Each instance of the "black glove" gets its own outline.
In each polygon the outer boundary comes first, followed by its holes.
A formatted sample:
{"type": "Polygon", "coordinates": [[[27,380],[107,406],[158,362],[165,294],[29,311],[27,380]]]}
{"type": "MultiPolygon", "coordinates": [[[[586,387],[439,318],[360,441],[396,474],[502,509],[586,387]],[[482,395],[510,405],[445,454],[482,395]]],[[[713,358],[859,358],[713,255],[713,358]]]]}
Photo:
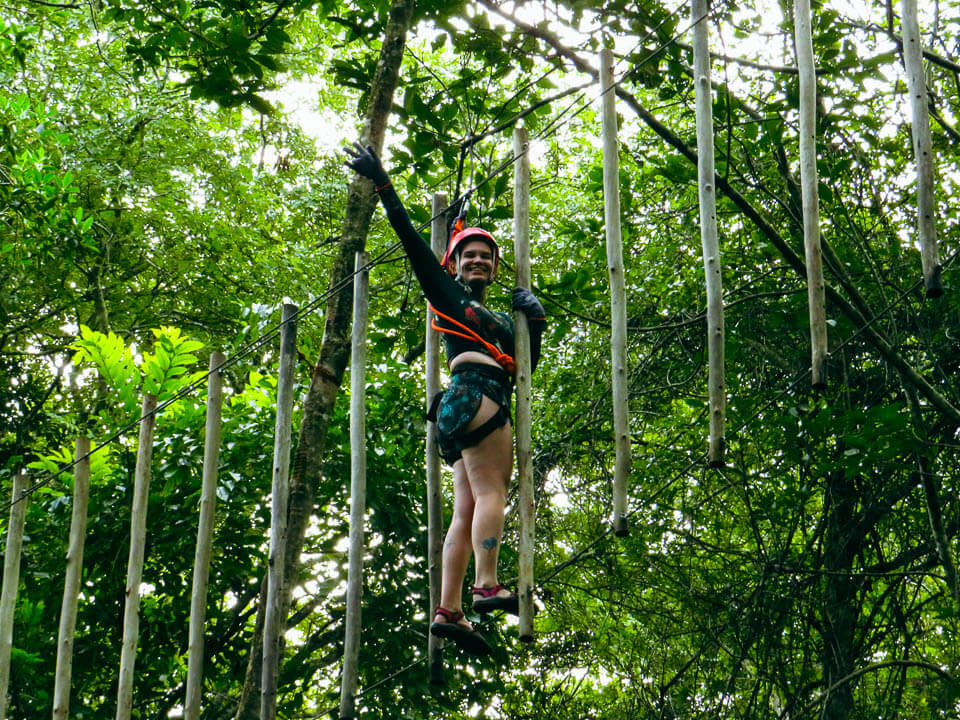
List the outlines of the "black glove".
{"type": "Polygon", "coordinates": [[[513,290],[513,295],[512,306],[514,310],[518,310],[522,312],[527,316],[528,320],[545,320],[545,309],[529,289],[518,287],[513,290]]]}
{"type": "Polygon", "coordinates": [[[344,163],[358,174],[371,180],[378,189],[388,185],[390,181],[377,155],[372,146],[362,146],[359,142],[355,142],[352,147],[345,147],[344,152],[351,158],[344,163]]]}

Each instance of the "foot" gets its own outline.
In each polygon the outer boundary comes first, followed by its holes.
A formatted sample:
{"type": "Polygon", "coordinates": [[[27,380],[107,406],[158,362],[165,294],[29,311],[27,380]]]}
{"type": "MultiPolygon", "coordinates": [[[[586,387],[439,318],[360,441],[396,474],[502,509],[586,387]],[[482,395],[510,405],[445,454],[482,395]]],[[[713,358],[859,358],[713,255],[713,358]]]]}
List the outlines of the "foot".
{"type": "Polygon", "coordinates": [[[515,615],[519,615],[519,601],[518,596],[501,585],[497,584],[491,587],[473,586],[473,608],[480,613],[487,613],[496,610],[502,610],[515,615]]]}
{"type": "Polygon", "coordinates": [[[438,606],[438,611],[434,617],[433,621],[433,625],[443,624],[453,622],[461,626],[470,631],[474,629],[472,625],[466,618],[461,610],[452,611],[438,606]],[[457,615],[460,619],[453,620],[457,615]]]}
{"type": "Polygon", "coordinates": [[[430,628],[430,632],[435,636],[451,640],[465,652],[478,656],[488,655],[492,652],[492,648],[483,636],[466,620],[462,611],[452,611],[437,605],[435,618],[430,628]]]}

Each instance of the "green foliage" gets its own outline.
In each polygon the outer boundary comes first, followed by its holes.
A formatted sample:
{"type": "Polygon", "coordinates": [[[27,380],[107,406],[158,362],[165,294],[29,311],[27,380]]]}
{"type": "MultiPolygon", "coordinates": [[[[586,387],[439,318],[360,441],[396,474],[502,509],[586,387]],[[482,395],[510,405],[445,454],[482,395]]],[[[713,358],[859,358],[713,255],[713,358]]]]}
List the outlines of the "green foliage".
{"type": "Polygon", "coordinates": [[[189,367],[196,364],[197,358],[193,353],[203,347],[203,342],[186,340],[178,328],[164,328],[153,331],[156,340],[154,354],[144,353],[142,368],[144,372],[144,392],[156,395],[161,402],[172,396],[183,387],[193,384],[196,380],[206,375],[205,371],[198,371],[192,374],[187,374],[189,367]]]}
{"type": "MultiPolygon", "coordinates": [[[[712,6],[717,171],[750,205],[752,216],[718,187],[718,222],[723,250],[728,394],[727,467],[706,467],[704,298],[695,166],[676,143],[696,151],[687,16],[659,3],[562,2],[527,30],[458,0],[418,4],[385,156],[416,224],[430,220],[424,197],[477,185],[470,217],[501,239],[505,260],[489,303],[505,308],[511,286],[512,169],[491,174],[510,158],[510,119],[583,79],[570,65],[613,41],[621,85],[662,127],[650,127],[621,102],[620,198],[628,299],[631,428],[630,537],[615,540],[608,531],[613,459],[607,286],[598,113],[589,91],[546,103],[522,119],[533,138],[533,283],[550,319],[534,384],[538,603],[537,644],[522,645],[509,619],[479,623],[499,652],[483,662],[446,650],[446,688],[429,686],[424,658],[428,616],[421,351],[425,314],[416,284],[403,262],[374,268],[367,397],[368,509],[360,710],[382,717],[662,718],[953,717],[957,711],[957,617],[919,483],[934,480],[950,551],[957,543],[957,428],[916,391],[843,307],[830,303],[830,386],[817,395],[805,388],[809,349],[805,284],[769,233],[802,256],[795,103],[790,10],[742,3],[712,6]],[[502,128],[469,148],[458,179],[464,139],[502,128]]],[[[284,115],[282,95],[263,93],[301,72],[314,74],[319,101],[342,118],[365,106],[388,10],[383,2],[178,2],[162,6],[112,0],[91,9],[32,4],[0,29],[0,278],[0,478],[22,467],[50,474],[71,463],[77,432],[105,439],[135,417],[143,391],[168,399],[200,378],[207,348],[237,360],[228,368],[208,621],[204,718],[232,718],[242,688],[266,559],[276,383],[272,344],[246,351],[277,323],[281,297],[304,306],[324,291],[341,227],[346,180],[340,159],[319,154],[314,139],[284,115]]],[[[890,49],[883,7],[853,10],[830,2],[815,10],[821,230],[828,247],[827,279],[887,343],[956,407],[958,311],[951,264],[944,270],[948,294],[935,303],[918,295],[911,139],[900,101],[899,56],[890,49]]],[[[157,417],[135,698],[142,717],[168,717],[182,701],[205,408],[189,394],[157,417]]],[[[337,704],[342,649],[349,472],[347,408],[344,398],[333,408],[313,492],[314,511],[298,577],[278,700],[284,717],[311,715],[337,704]]],[[[112,718],[135,452],[130,434],[95,455],[75,661],[72,717],[112,718]]],[[[66,472],[31,497],[14,640],[11,716],[48,717],[59,598],[72,500],[66,472]]],[[[957,100],[953,73],[934,61],[927,72],[938,166],[938,221],[945,259],[956,249],[957,100]]],[[[323,342],[323,321],[308,315],[300,324],[297,397],[305,393],[323,342]]],[[[936,53],[957,43],[947,4],[924,34],[936,53]]],[[[516,575],[517,516],[512,493],[501,579],[516,575]]],[[[367,246],[375,252],[396,240],[378,210],[367,246]]]]}

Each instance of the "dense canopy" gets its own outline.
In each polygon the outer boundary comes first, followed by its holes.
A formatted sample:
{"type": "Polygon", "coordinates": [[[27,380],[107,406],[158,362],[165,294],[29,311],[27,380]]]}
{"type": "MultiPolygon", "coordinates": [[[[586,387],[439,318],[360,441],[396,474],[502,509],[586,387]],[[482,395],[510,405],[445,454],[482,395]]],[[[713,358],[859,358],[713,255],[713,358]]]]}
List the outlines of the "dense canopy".
{"type": "MultiPolygon", "coordinates": [[[[24,0],[0,3],[0,475],[5,509],[14,473],[27,469],[32,480],[14,625],[9,718],[49,717],[72,500],[72,454],[78,433],[105,445],[94,457],[69,717],[114,718],[140,398],[147,391],[169,401],[156,422],[133,717],[182,717],[203,446],[205,369],[212,350],[226,354],[224,422],[207,622],[202,718],[256,718],[277,380],[275,331],[284,301],[300,306],[286,631],[277,701],[280,718],[327,717],[336,713],[342,657],[349,483],[347,360],[353,252],[365,248],[373,257],[367,382],[367,549],[358,709],[365,718],[672,718],[956,718],[960,713],[960,599],[955,563],[960,545],[960,303],[955,260],[960,238],[960,2],[924,3],[919,16],[934,164],[935,222],[942,266],[943,297],[925,294],[918,241],[917,169],[904,68],[902,6],[826,0],[811,10],[817,98],[816,141],[829,348],[826,390],[812,390],[800,179],[798,87],[792,3],[714,2],[702,19],[681,2],[262,0],[104,0],[95,4],[24,0]],[[423,355],[426,303],[369,188],[349,177],[338,148],[362,135],[377,145],[416,223],[427,226],[432,193],[458,194],[475,186],[470,222],[491,229],[505,250],[491,304],[507,308],[512,279],[511,131],[520,122],[531,132],[533,288],[550,316],[534,386],[533,435],[537,507],[535,644],[519,643],[515,622],[499,617],[480,624],[499,650],[480,662],[447,649],[444,687],[428,683],[423,355]],[[597,58],[602,47],[614,48],[620,130],[620,198],[627,295],[631,472],[628,537],[614,537],[610,524],[614,454],[597,58]],[[701,254],[691,26],[706,22],[710,39],[717,205],[726,330],[726,463],[708,464],[706,295],[701,254]]],[[[516,574],[517,512],[510,505],[503,557],[506,577],[516,574]]]]}

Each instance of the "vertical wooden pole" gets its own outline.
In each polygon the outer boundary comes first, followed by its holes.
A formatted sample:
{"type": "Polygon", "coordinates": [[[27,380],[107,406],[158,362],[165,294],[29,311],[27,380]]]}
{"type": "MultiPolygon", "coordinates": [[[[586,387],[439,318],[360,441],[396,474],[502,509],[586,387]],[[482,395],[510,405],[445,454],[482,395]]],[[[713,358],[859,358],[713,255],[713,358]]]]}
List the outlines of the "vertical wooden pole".
{"type": "Polygon", "coordinates": [[[724,323],[720,250],[719,246],[716,213],[716,199],[710,68],[707,7],[707,0],[691,0],[691,21],[693,25],[695,105],[698,157],[698,177],[701,235],[705,273],[707,301],[708,365],[708,387],[710,418],[709,465],[716,467],[724,465],[725,441],[725,428],[724,323]]]}
{"type": "Polygon", "coordinates": [[[356,717],[355,699],[358,682],[358,665],[361,629],[363,580],[364,528],[366,488],[366,448],[365,435],[367,338],[369,299],[368,255],[362,251],[356,253],[355,265],[350,392],[351,498],[349,541],[349,557],[346,605],[344,653],[340,703],[340,719],[347,720],[356,717]]]}
{"type": "Polygon", "coordinates": [[[912,117],[912,133],[915,157],[917,165],[917,210],[918,236],[921,252],[922,268],[927,297],[940,297],[943,293],[935,218],[934,177],[932,146],[929,120],[926,81],[923,68],[922,43],[918,21],[916,0],[902,0],[902,22],[903,52],[912,117]]]}
{"type": "MultiPolygon", "coordinates": [[[[531,354],[529,330],[526,316],[517,310],[514,314],[515,326],[516,381],[516,441],[520,528],[519,557],[519,602],[520,608],[519,639],[525,642],[533,642],[534,547],[536,510],[533,483],[531,443],[531,354]]],[[[529,255],[529,217],[530,183],[529,138],[527,129],[518,127],[513,131],[513,155],[517,159],[514,165],[514,233],[516,280],[517,286],[530,288],[531,274],[529,255]]]]}
{"type": "Polygon", "coordinates": [[[15,609],[19,583],[19,577],[26,511],[28,502],[27,487],[27,475],[15,474],[13,480],[9,520],[6,538],[2,587],[0,594],[0,719],[7,719],[8,695],[15,609]]]}
{"type": "Polygon", "coordinates": [[[188,665],[184,720],[198,720],[200,716],[204,657],[204,633],[209,574],[215,521],[217,482],[221,436],[222,392],[222,376],[218,369],[226,361],[222,353],[213,351],[209,360],[208,389],[205,430],[205,442],[200,505],[191,602],[188,648],[188,665]]]}
{"type": "MultiPolygon", "coordinates": [[[[426,463],[428,534],[427,553],[430,592],[427,618],[429,623],[440,600],[442,573],[442,541],[443,521],[441,499],[441,471],[436,424],[428,421],[426,436],[426,463]]],[[[440,389],[440,357],[438,333],[432,329],[428,310],[425,350],[426,400],[428,407],[440,389]]],[[[443,193],[436,193],[433,198],[432,209],[431,247],[438,260],[444,255],[448,238],[446,218],[443,212],[447,205],[447,196],[443,193]]],[[[430,679],[432,684],[440,685],[444,684],[443,659],[443,640],[428,632],[428,654],[430,666],[430,679]]]]}
{"type": "Polygon", "coordinates": [[[145,542],[153,441],[156,420],[154,412],[157,405],[157,397],[148,393],[143,397],[135,472],[130,529],[130,538],[123,624],[123,634],[118,684],[116,720],[129,720],[132,712],[134,672],[139,636],[139,594],[144,562],[145,542]]]}
{"type": "Polygon", "coordinates": [[[808,285],[808,298],[811,344],[811,385],[817,389],[826,389],[827,330],[825,308],[825,288],[821,250],[820,232],[816,130],[816,80],[812,41],[810,0],[794,0],[795,42],[799,75],[799,120],[800,134],[799,143],[805,256],[808,285]]]}
{"type": "Polygon", "coordinates": [[[265,614],[261,685],[262,690],[260,720],[276,720],[276,698],[280,659],[280,649],[286,620],[282,615],[282,605],[289,491],[289,476],[294,376],[296,357],[296,319],[297,307],[291,304],[284,304],[282,310],[282,322],[278,380],[278,396],[276,418],[272,489],[271,530],[268,576],[267,609],[265,614]]]}
{"type": "Polygon", "coordinates": [[[622,244],[619,191],[618,125],[616,114],[614,80],[614,57],[611,49],[603,49],[600,54],[600,72],[602,99],[602,130],[605,233],[611,301],[611,346],[612,402],[615,440],[615,463],[613,489],[613,528],[616,536],[626,536],[628,532],[627,519],[627,486],[632,463],[629,427],[629,402],[626,317],[626,298],[622,244]]]}
{"type": "Polygon", "coordinates": [[[76,462],[74,474],[72,514],[58,636],[53,709],[53,720],[67,720],[69,713],[74,639],[82,574],[85,539],[87,527],[90,472],[90,439],[82,435],[77,437],[75,454],[76,462]]]}

